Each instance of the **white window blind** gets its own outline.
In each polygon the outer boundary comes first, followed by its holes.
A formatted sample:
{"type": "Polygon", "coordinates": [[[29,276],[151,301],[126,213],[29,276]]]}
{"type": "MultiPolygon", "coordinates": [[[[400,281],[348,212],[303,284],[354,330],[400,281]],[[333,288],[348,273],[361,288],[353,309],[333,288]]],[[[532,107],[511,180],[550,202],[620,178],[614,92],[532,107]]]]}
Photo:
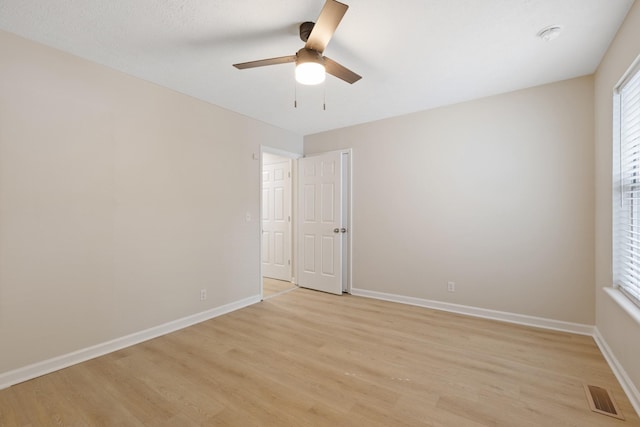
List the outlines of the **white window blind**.
{"type": "Polygon", "coordinates": [[[614,167],[615,178],[614,213],[614,280],[616,285],[636,303],[640,305],[640,64],[637,60],[635,64],[625,76],[614,92],[614,155],[614,161],[619,164],[614,167]]]}

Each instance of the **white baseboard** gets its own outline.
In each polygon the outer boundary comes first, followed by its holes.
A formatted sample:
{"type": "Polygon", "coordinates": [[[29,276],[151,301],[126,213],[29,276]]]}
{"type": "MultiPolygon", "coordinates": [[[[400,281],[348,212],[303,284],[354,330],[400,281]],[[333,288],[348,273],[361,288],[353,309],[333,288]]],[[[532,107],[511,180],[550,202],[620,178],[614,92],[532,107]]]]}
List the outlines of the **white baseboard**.
{"type": "Polygon", "coordinates": [[[480,308],[450,303],[405,296],[361,289],[352,289],[351,294],[354,295],[394,302],[417,306],[471,316],[501,321],[511,323],[554,330],[592,336],[594,333],[594,326],[589,325],[562,321],[512,313],[480,308]]]}
{"type": "Polygon", "coordinates": [[[260,302],[260,295],[250,297],[179,319],[106,342],[33,364],[0,374],[0,390],[11,386],[70,366],[79,363],[164,335],[251,305],[260,302]]]}
{"type": "Polygon", "coordinates": [[[613,353],[605,340],[600,333],[596,326],[593,336],[595,341],[603,355],[607,361],[618,381],[626,394],[636,413],[640,414],[640,393],[633,382],[631,380],[626,372],[613,353]]]}

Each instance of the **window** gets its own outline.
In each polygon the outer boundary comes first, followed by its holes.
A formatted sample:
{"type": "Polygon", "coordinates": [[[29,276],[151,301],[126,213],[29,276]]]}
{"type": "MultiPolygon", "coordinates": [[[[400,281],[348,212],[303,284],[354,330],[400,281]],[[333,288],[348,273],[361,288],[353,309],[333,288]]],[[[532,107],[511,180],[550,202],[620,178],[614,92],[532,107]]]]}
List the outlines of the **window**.
{"type": "Polygon", "coordinates": [[[640,306],[640,56],[614,90],[614,247],[614,284],[636,303],[640,306]]]}

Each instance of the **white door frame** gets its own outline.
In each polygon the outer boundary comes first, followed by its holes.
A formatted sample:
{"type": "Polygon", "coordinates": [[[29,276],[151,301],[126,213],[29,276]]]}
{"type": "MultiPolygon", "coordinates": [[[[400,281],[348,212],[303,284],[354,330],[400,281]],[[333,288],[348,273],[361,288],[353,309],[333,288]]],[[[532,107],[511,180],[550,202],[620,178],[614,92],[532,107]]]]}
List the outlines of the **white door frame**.
{"type": "Polygon", "coordinates": [[[352,253],[352,239],[354,226],[353,217],[352,189],[353,177],[353,151],[350,147],[349,149],[340,150],[344,156],[346,154],[346,161],[342,164],[346,169],[344,176],[345,181],[344,185],[346,190],[343,197],[344,203],[343,207],[346,211],[347,225],[348,231],[345,235],[344,262],[345,269],[344,274],[345,281],[343,282],[344,292],[351,293],[352,285],[352,262],[353,258],[352,253]]]}

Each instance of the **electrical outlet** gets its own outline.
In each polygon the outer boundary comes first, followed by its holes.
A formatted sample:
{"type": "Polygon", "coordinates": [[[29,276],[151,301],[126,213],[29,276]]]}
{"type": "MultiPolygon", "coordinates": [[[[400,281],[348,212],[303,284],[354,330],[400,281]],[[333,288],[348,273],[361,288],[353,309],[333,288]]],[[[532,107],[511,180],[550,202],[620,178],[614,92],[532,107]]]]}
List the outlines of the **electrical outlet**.
{"type": "Polygon", "coordinates": [[[455,282],[449,281],[447,284],[447,288],[448,292],[455,292],[455,282]]]}
{"type": "Polygon", "coordinates": [[[207,293],[206,289],[201,289],[200,294],[200,300],[203,301],[207,299],[207,293]]]}

